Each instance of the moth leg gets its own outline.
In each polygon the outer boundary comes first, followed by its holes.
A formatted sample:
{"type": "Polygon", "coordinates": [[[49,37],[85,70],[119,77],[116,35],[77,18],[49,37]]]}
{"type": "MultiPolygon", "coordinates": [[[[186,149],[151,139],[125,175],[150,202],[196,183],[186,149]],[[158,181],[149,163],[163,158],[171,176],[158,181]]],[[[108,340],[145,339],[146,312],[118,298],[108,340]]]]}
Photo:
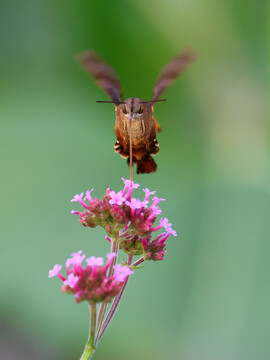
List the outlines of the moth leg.
{"type": "Polygon", "coordinates": [[[125,152],[123,145],[122,146],[118,140],[117,140],[114,146],[114,150],[117,154],[117,151],[121,157],[126,158],[129,156],[129,153],[125,152]]]}
{"type": "Polygon", "coordinates": [[[145,125],[143,120],[141,120],[142,130],[142,136],[144,136],[145,132],[145,125]]]}
{"type": "Polygon", "coordinates": [[[158,139],[154,139],[150,146],[150,150],[149,153],[153,155],[157,154],[159,151],[159,144],[157,140],[158,139]]]}
{"type": "Polygon", "coordinates": [[[162,130],[161,127],[155,117],[153,115],[153,119],[155,123],[155,126],[156,130],[158,133],[162,130]]]}

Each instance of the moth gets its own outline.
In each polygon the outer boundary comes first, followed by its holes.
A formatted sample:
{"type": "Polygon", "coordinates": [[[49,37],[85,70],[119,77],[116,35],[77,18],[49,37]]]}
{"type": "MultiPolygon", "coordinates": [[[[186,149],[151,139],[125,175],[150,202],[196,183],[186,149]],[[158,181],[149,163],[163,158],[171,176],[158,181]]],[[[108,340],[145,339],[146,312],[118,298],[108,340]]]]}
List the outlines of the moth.
{"type": "Polygon", "coordinates": [[[114,146],[114,150],[127,160],[130,165],[132,177],[132,164],[137,163],[137,174],[152,173],[156,171],[157,165],[152,156],[157,154],[159,150],[159,144],[156,138],[156,132],[160,132],[160,127],[157,121],[153,115],[155,103],[159,101],[167,101],[159,99],[161,95],[195,58],[194,52],[190,50],[185,50],[174,58],[166,65],[162,69],[156,82],[154,88],[152,100],[146,101],[136,97],[129,98],[125,100],[122,99],[122,90],[120,82],[116,73],[113,68],[100,58],[98,54],[92,51],[88,50],[76,57],[84,70],[91,74],[95,81],[105,92],[112,101],[97,101],[103,103],[113,103],[116,111],[115,132],[117,140],[114,146]]]}

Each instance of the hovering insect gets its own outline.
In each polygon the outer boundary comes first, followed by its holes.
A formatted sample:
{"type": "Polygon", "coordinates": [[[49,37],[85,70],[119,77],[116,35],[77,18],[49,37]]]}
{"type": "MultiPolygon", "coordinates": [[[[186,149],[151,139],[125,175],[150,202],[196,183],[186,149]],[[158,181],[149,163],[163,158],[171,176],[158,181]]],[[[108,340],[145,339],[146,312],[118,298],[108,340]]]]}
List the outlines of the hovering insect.
{"type": "Polygon", "coordinates": [[[127,158],[128,164],[130,164],[132,177],[132,164],[137,163],[137,174],[152,173],[156,171],[157,165],[152,156],[158,153],[159,149],[159,145],[156,136],[156,131],[160,132],[160,127],[153,115],[155,103],[159,101],[167,101],[165,100],[158,100],[160,96],[185,69],[195,58],[194,52],[190,50],[185,50],[174,58],[162,69],[154,86],[154,93],[151,101],[144,101],[136,97],[130,98],[124,101],[121,98],[121,85],[116,73],[111,66],[101,59],[95,52],[88,50],[78,56],[78,60],[84,70],[90,73],[97,83],[107,94],[111,99],[111,101],[97,101],[101,103],[113,103],[116,111],[115,132],[117,140],[114,146],[114,150],[120,154],[123,158],[127,158]]]}

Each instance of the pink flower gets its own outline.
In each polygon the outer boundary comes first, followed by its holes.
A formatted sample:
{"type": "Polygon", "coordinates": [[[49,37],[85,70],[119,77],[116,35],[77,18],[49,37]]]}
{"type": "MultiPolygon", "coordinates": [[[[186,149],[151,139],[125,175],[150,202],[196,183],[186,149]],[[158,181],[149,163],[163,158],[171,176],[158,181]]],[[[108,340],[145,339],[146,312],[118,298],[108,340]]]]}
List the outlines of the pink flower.
{"type": "Polygon", "coordinates": [[[117,253],[113,252],[111,253],[110,253],[106,255],[108,260],[108,263],[111,263],[112,259],[117,256],[117,253]]]}
{"type": "Polygon", "coordinates": [[[177,232],[175,230],[169,229],[170,233],[175,237],[177,236],[177,232]]]}
{"type": "Polygon", "coordinates": [[[53,269],[50,270],[49,273],[48,277],[51,278],[57,276],[62,268],[62,265],[57,264],[55,265],[54,265],[53,269]]]}
{"type": "Polygon", "coordinates": [[[147,201],[148,201],[148,200],[150,196],[155,194],[157,192],[155,191],[151,191],[147,188],[143,189],[142,189],[145,193],[145,199],[143,200],[147,201]]]}
{"type": "Polygon", "coordinates": [[[119,264],[118,264],[114,266],[114,270],[115,270],[114,276],[117,281],[124,282],[129,275],[134,274],[134,270],[133,272],[129,267],[123,266],[119,264]]]}
{"type": "Polygon", "coordinates": [[[133,198],[132,197],[131,201],[126,201],[126,204],[132,209],[139,209],[146,206],[148,202],[141,202],[140,200],[133,198]]]}
{"type": "Polygon", "coordinates": [[[84,198],[85,201],[87,199],[89,202],[90,205],[93,201],[92,196],[91,198],[91,193],[94,189],[93,187],[91,190],[87,190],[86,192],[86,196],[84,198]]]}
{"type": "Polygon", "coordinates": [[[72,253],[71,254],[72,257],[77,257],[81,255],[82,254],[82,250],[79,250],[79,251],[72,253]]]}
{"type": "Polygon", "coordinates": [[[156,227],[152,228],[152,231],[156,231],[162,228],[163,226],[167,231],[171,231],[171,233],[175,236],[177,235],[175,231],[171,229],[172,224],[168,222],[168,219],[166,218],[161,218],[160,221],[160,225],[156,227]]]}
{"type": "Polygon", "coordinates": [[[139,187],[141,185],[137,184],[136,184],[132,181],[131,181],[128,179],[121,178],[125,185],[123,191],[123,196],[125,196],[128,189],[127,198],[129,199],[132,193],[133,189],[135,189],[139,187]]]}
{"type": "Polygon", "coordinates": [[[153,202],[152,207],[154,207],[161,201],[165,201],[165,199],[161,198],[159,198],[155,196],[154,198],[153,196],[153,200],[152,198],[153,202]]]}
{"type": "Polygon", "coordinates": [[[170,229],[172,225],[173,224],[169,223],[167,218],[161,218],[160,221],[160,225],[166,229],[170,228],[168,229],[170,229]]]}
{"type": "Polygon", "coordinates": [[[177,235],[176,231],[175,231],[171,229],[167,229],[167,232],[165,236],[164,235],[165,240],[171,235],[173,235],[175,238],[177,235]]]}
{"type": "Polygon", "coordinates": [[[121,205],[125,202],[125,198],[122,195],[122,191],[117,192],[117,193],[113,191],[110,191],[109,194],[110,198],[111,196],[111,200],[109,200],[109,202],[112,206],[114,204],[121,205]]]}
{"type": "Polygon", "coordinates": [[[69,286],[71,288],[75,288],[76,285],[79,279],[79,277],[74,275],[75,274],[71,273],[68,275],[68,279],[63,282],[63,284],[69,286]]]}
{"type": "Polygon", "coordinates": [[[124,179],[123,177],[121,178],[124,183],[125,187],[128,188],[132,187],[134,189],[138,188],[140,185],[138,184],[133,183],[135,182],[128,180],[130,179],[124,179]]]}
{"type": "Polygon", "coordinates": [[[74,214],[82,216],[84,214],[80,212],[79,211],[71,210],[71,214],[74,214]]]}
{"type": "MultiPolygon", "coordinates": [[[[133,190],[140,186],[127,179],[122,179],[124,182],[124,189],[117,192],[107,188],[104,198],[100,200],[96,198],[93,200],[88,195],[89,205],[83,213],[72,211],[79,215],[81,224],[87,227],[93,227],[100,226],[104,228],[106,232],[106,239],[110,242],[119,239],[119,248],[128,254],[141,255],[146,253],[143,244],[143,239],[151,239],[153,232],[165,228],[166,232],[163,236],[167,238],[170,235],[176,236],[176,232],[172,229],[172,225],[167,218],[162,218],[157,226],[154,225],[158,216],[162,211],[157,204],[165,199],[154,196],[151,205],[148,204],[150,196],[155,194],[155,191],[151,191],[147,188],[143,189],[144,193],[144,201],[131,196],[133,190]]],[[[74,200],[81,202],[82,194],[75,196],[74,200]]],[[[69,264],[74,260],[70,259],[69,264]]]]}
{"type": "MultiPolygon", "coordinates": [[[[116,255],[116,253],[109,253],[107,256],[107,264],[103,266],[103,258],[92,256],[86,259],[86,267],[82,266],[80,261],[78,265],[77,261],[71,262],[67,260],[66,263],[70,263],[70,268],[66,268],[67,274],[67,278],[59,274],[61,267],[62,266],[57,264],[49,273],[49,277],[57,276],[62,280],[63,284],[61,290],[66,293],[74,295],[76,302],[86,301],[95,302],[110,302],[120,291],[122,284],[126,277],[133,273],[130,269],[119,265],[116,270],[114,275],[108,276],[107,271],[113,259],[116,255]]],[[[80,251],[73,253],[72,259],[82,259],[83,255],[81,249],[80,251]]]]}
{"type": "Polygon", "coordinates": [[[90,266],[102,266],[104,261],[103,262],[103,258],[101,257],[97,257],[91,256],[90,258],[86,259],[87,264],[90,266]]]}
{"type": "Polygon", "coordinates": [[[152,205],[151,208],[152,212],[149,217],[148,220],[149,221],[153,220],[156,216],[160,214],[162,211],[158,206],[152,205]]]}
{"type": "Polygon", "coordinates": [[[66,265],[67,269],[70,265],[76,265],[81,264],[83,260],[84,260],[86,256],[83,253],[81,256],[82,250],[79,251],[71,254],[72,257],[68,259],[67,258],[66,265]]]}
{"type": "Polygon", "coordinates": [[[80,195],[78,194],[75,195],[73,199],[69,200],[72,202],[79,202],[84,208],[88,209],[90,207],[82,200],[83,196],[83,191],[80,195]]]}

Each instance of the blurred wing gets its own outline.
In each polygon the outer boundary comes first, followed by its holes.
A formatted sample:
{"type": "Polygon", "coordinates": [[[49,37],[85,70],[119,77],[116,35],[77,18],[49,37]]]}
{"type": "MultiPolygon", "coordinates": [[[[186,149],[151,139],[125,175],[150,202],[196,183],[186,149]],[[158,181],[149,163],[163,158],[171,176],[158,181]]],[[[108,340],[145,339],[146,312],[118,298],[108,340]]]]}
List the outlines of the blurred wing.
{"type": "Polygon", "coordinates": [[[172,61],[165,65],[161,71],[158,79],[155,84],[154,88],[154,92],[152,100],[154,103],[160,96],[173,82],[186,68],[189,64],[195,60],[196,56],[195,52],[191,50],[186,49],[172,60],[172,61]]]}
{"type": "Polygon", "coordinates": [[[98,55],[92,51],[88,50],[79,55],[78,55],[77,59],[81,65],[84,70],[88,72],[92,75],[96,82],[108,95],[115,104],[116,105],[121,101],[120,96],[121,98],[121,85],[116,73],[110,65],[103,61],[99,59],[98,55]]]}

